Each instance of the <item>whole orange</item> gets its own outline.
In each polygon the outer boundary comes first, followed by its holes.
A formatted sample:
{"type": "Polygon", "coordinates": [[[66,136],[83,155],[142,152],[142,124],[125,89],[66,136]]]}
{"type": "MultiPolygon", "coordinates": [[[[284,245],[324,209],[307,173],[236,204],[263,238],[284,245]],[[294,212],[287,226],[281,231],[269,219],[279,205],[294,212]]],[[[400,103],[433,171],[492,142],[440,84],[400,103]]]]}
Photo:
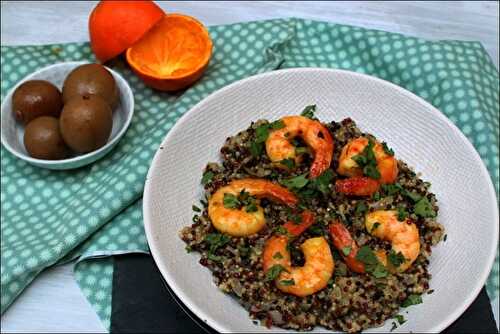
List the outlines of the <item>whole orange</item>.
{"type": "Polygon", "coordinates": [[[164,11],[152,1],[101,1],[94,9],[89,18],[89,30],[91,47],[96,57],[99,61],[104,62],[117,56],[135,43],[165,15],[164,11]]]}

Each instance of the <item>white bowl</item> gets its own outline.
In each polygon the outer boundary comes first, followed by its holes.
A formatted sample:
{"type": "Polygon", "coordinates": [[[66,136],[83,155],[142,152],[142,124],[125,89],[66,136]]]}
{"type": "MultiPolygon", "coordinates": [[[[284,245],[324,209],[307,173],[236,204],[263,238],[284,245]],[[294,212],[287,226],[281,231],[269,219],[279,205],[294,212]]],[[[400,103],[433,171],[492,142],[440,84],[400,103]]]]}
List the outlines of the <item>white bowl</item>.
{"type": "Polygon", "coordinates": [[[85,154],[75,155],[67,159],[55,160],[51,160],[37,159],[30,156],[25,149],[23,141],[24,131],[24,125],[16,121],[12,109],[12,96],[16,88],[25,81],[32,80],[45,80],[50,82],[61,90],[66,77],[74,68],[89,62],[65,62],[51,65],[41,69],[29,75],[19,82],[6,96],[1,106],[1,141],[5,148],[17,157],[26,161],[31,164],[39,167],[57,170],[64,170],[76,168],[89,164],[101,158],[111,151],[125,133],[131,121],[134,111],[134,98],[130,87],[126,81],[121,75],[109,68],[106,69],[110,71],[116,81],[119,93],[119,102],[113,111],[113,122],[112,131],[107,143],[102,147],[94,151],[85,154]]]}
{"type": "MultiPolygon", "coordinates": [[[[299,113],[306,105],[317,104],[317,115],[322,121],[339,120],[350,116],[361,129],[372,133],[389,144],[399,157],[422,174],[423,179],[432,182],[431,191],[436,194],[440,207],[438,219],[445,227],[448,239],[433,248],[429,269],[432,276],[430,287],[436,291],[432,294],[423,296],[423,303],[403,310],[407,321],[394,332],[439,332],[456,320],[476,297],[485,283],[493,263],[498,241],[498,209],[493,186],[489,175],[476,151],[459,129],[434,107],[413,94],[391,83],[365,75],[346,71],[304,68],[278,71],[251,77],[228,86],[209,96],[195,106],[172,128],[154,157],[145,185],[143,205],[145,230],[152,254],[165,280],[185,305],[209,325],[220,332],[285,331],[274,327],[270,330],[253,324],[244,308],[232,298],[218,290],[213,281],[209,270],[198,263],[199,253],[186,253],[184,242],[177,236],[180,229],[191,224],[192,212],[191,206],[202,198],[203,191],[200,181],[203,167],[210,161],[219,161],[219,150],[226,138],[248,127],[251,121],[263,118],[274,120],[286,115],[299,113]]],[[[391,325],[387,320],[385,326],[371,329],[367,332],[389,332],[391,325]]],[[[315,331],[324,331],[323,327],[317,327],[315,331]]]]}

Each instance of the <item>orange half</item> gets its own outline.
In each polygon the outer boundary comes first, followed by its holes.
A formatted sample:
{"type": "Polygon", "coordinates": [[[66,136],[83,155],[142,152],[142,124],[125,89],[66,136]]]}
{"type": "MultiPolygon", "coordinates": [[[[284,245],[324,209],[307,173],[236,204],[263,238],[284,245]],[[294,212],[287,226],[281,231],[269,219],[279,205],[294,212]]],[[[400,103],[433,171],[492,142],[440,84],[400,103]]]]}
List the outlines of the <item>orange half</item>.
{"type": "Polygon", "coordinates": [[[127,61],[135,73],[149,86],[164,91],[174,91],[182,89],[190,85],[200,78],[208,64],[212,53],[212,41],[206,28],[197,20],[189,16],[178,14],[167,14],[156,24],[135,44],[127,50],[126,55],[127,61]]]}

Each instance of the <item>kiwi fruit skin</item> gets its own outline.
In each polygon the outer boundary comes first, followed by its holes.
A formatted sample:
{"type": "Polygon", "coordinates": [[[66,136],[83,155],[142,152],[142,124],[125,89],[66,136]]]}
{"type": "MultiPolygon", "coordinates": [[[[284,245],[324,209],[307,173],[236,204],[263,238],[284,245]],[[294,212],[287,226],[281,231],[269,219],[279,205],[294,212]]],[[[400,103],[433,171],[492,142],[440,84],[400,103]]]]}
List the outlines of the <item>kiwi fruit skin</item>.
{"type": "Polygon", "coordinates": [[[29,80],[17,87],[13,94],[12,101],[12,109],[16,119],[26,125],[27,124],[34,119],[41,116],[48,116],[59,117],[60,114],[63,107],[63,101],[61,93],[57,87],[48,81],[42,80],[29,80]]]}
{"type": "Polygon", "coordinates": [[[62,137],[60,130],[59,121],[57,118],[50,116],[41,116],[28,123],[25,129],[24,136],[24,144],[26,149],[30,156],[38,159],[51,160],[57,160],[67,158],[70,152],[62,137]]]}
{"type": "Polygon", "coordinates": [[[68,103],[72,99],[77,96],[97,95],[106,101],[112,110],[116,107],[119,98],[117,84],[112,74],[103,66],[99,64],[86,64],[79,66],[69,73],[64,82],[62,92],[64,104],[68,103]]]}
{"type": "Polygon", "coordinates": [[[103,99],[96,95],[89,95],[87,96],[77,96],[70,100],[66,103],[61,114],[60,121],[61,134],[64,140],[69,147],[76,152],[81,153],[85,153],[93,151],[105,145],[111,133],[113,120],[112,119],[112,112],[110,106],[103,99]]]}

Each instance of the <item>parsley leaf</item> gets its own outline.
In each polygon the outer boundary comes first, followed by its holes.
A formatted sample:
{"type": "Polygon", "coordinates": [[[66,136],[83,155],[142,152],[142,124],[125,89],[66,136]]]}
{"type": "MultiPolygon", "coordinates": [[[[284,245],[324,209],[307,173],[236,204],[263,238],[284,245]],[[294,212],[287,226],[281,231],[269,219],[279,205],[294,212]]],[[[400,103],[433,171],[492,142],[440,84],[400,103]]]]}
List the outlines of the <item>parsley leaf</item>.
{"type": "Polygon", "coordinates": [[[316,105],[309,105],[304,108],[300,115],[311,119],[314,118],[314,114],[316,110],[316,105]]]}
{"type": "Polygon", "coordinates": [[[351,246],[347,246],[342,248],[342,252],[344,256],[348,256],[350,254],[352,246],[351,248],[351,246]]]}
{"type": "Polygon", "coordinates": [[[295,285],[295,283],[294,279],[291,279],[287,280],[282,280],[280,281],[280,285],[287,286],[295,285]]]}
{"type": "Polygon", "coordinates": [[[282,265],[278,264],[276,264],[269,268],[267,272],[266,271],[266,276],[265,280],[267,281],[271,281],[275,279],[279,276],[282,271],[288,272],[282,265]]]}
{"type": "Polygon", "coordinates": [[[368,208],[365,202],[363,201],[361,201],[357,203],[355,209],[355,214],[357,215],[361,214],[361,215],[365,214],[368,210],[368,208]]]}
{"type": "Polygon", "coordinates": [[[291,212],[288,216],[288,217],[293,223],[298,225],[299,224],[302,222],[302,217],[300,215],[296,214],[291,214],[291,212]]]}
{"type": "Polygon", "coordinates": [[[369,177],[373,179],[380,179],[381,176],[379,171],[378,170],[376,165],[370,164],[363,167],[363,171],[364,175],[369,177]]]}
{"type": "Polygon", "coordinates": [[[393,250],[391,250],[388,255],[388,260],[391,264],[391,265],[395,267],[399,267],[402,263],[406,261],[406,260],[402,253],[400,252],[397,253],[393,250]]]}
{"type": "Polygon", "coordinates": [[[400,206],[397,210],[397,217],[398,221],[404,221],[408,216],[408,212],[406,212],[405,208],[400,206]]]}
{"type": "Polygon", "coordinates": [[[372,226],[371,230],[369,231],[372,232],[377,229],[380,225],[380,224],[379,222],[375,222],[372,226]]]}
{"type": "Polygon", "coordinates": [[[385,266],[379,263],[371,270],[370,270],[372,274],[375,278],[380,278],[387,277],[388,273],[388,272],[385,266]]]}
{"type": "Polygon", "coordinates": [[[375,254],[370,247],[365,245],[365,246],[360,247],[356,255],[356,260],[360,261],[366,264],[377,264],[378,260],[375,254]]]}
{"type": "Polygon", "coordinates": [[[196,212],[201,212],[201,209],[196,206],[197,205],[192,205],[192,210],[196,212]]]}
{"type": "Polygon", "coordinates": [[[398,322],[400,326],[401,325],[406,322],[406,321],[403,315],[399,315],[399,314],[395,316],[395,318],[398,322]]]}
{"type": "Polygon", "coordinates": [[[273,256],[273,259],[282,259],[283,257],[281,253],[280,252],[276,252],[273,256]]]}
{"type": "Polygon", "coordinates": [[[281,160],[280,163],[281,164],[288,168],[289,169],[293,169],[295,167],[295,163],[294,159],[288,158],[287,159],[281,160]]]}
{"type": "Polygon", "coordinates": [[[208,171],[204,173],[201,180],[202,185],[206,185],[207,183],[211,181],[214,175],[214,173],[210,171],[208,171]]]}
{"type": "Polygon", "coordinates": [[[255,203],[251,202],[253,203],[248,204],[245,208],[245,211],[249,213],[258,211],[258,209],[255,203]]]}
{"type": "Polygon", "coordinates": [[[403,307],[408,307],[412,305],[415,305],[420,304],[423,302],[421,296],[421,295],[416,294],[412,294],[408,296],[408,298],[400,305],[403,307]]]}
{"type": "Polygon", "coordinates": [[[373,141],[369,140],[367,145],[365,147],[362,152],[352,158],[358,165],[363,170],[363,174],[373,179],[380,179],[381,175],[377,168],[377,164],[373,148],[375,145],[373,141]]]}
{"type": "Polygon", "coordinates": [[[282,120],[278,120],[273,122],[268,126],[273,130],[276,130],[284,128],[285,126],[284,122],[282,120]]]}
{"type": "Polygon", "coordinates": [[[280,234],[283,235],[288,236],[288,234],[289,234],[287,229],[281,225],[279,226],[277,226],[274,230],[276,234],[280,234]]]}
{"type": "Polygon", "coordinates": [[[266,141],[269,135],[269,129],[270,125],[268,124],[264,124],[262,125],[261,125],[255,129],[255,142],[260,143],[262,143],[266,141]]]}
{"type": "Polygon", "coordinates": [[[382,191],[386,194],[390,196],[391,196],[397,193],[400,189],[398,186],[400,184],[385,184],[381,186],[382,191]]]}
{"type": "Polygon", "coordinates": [[[312,185],[318,189],[316,190],[318,190],[325,195],[328,194],[329,190],[329,185],[331,181],[333,178],[333,174],[332,170],[328,169],[316,178],[312,180],[312,185]]]}
{"type": "Polygon", "coordinates": [[[263,152],[264,148],[264,144],[262,143],[257,143],[256,141],[252,141],[250,144],[250,148],[249,149],[252,156],[257,157],[263,152]]]}
{"type": "Polygon", "coordinates": [[[209,259],[211,254],[213,255],[217,249],[225,245],[230,241],[230,237],[226,235],[218,233],[212,233],[205,236],[204,241],[210,245],[209,250],[209,259]]]}
{"type": "Polygon", "coordinates": [[[385,153],[390,156],[394,156],[394,151],[390,148],[388,146],[386,142],[382,142],[382,146],[385,153]]]}
{"type": "Polygon", "coordinates": [[[429,201],[426,197],[424,197],[421,199],[415,204],[414,209],[414,213],[419,216],[423,218],[427,218],[429,217],[431,218],[436,216],[436,213],[432,207],[431,203],[429,201]]]}
{"type": "Polygon", "coordinates": [[[324,235],[324,231],[322,226],[319,224],[314,224],[308,228],[309,233],[310,233],[315,236],[319,236],[324,235]]]}
{"type": "Polygon", "coordinates": [[[223,200],[223,206],[226,208],[233,209],[237,209],[239,208],[241,204],[237,197],[237,196],[234,195],[229,193],[224,193],[223,200]]]}
{"type": "Polygon", "coordinates": [[[304,187],[308,184],[309,180],[306,176],[307,176],[307,173],[301,175],[287,179],[282,180],[281,183],[290,189],[300,189],[304,187]]]}

